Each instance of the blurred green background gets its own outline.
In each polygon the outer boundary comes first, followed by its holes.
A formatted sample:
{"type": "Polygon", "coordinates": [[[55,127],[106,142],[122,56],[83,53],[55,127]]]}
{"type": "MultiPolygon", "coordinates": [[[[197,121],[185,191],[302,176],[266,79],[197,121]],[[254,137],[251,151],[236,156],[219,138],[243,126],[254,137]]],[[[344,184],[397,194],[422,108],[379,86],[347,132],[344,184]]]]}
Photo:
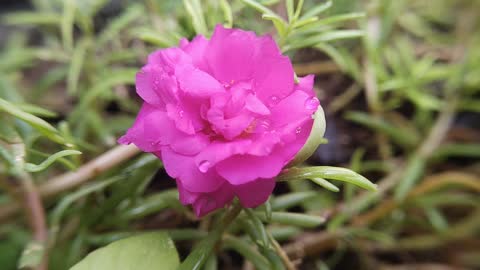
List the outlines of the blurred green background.
{"type": "MultiPolygon", "coordinates": [[[[217,23],[275,36],[283,51],[294,61],[297,75],[316,74],[315,90],[327,115],[327,144],[321,145],[308,164],[346,166],[378,184],[378,191],[372,193],[341,183],[321,187],[306,181],[279,182],[270,202],[275,211],[287,211],[326,219],[320,226],[305,228],[279,220],[265,227],[301,269],[473,269],[480,266],[480,1],[470,0],[382,0],[334,1],[154,0],[36,0],[26,1],[4,0],[0,5],[0,268],[7,270],[39,265],[42,254],[48,254],[49,269],[68,269],[93,249],[134,233],[167,229],[184,259],[194,243],[202,238],[214,222],[214,216],[197,221],[189,210],[178,203],[174,183],[161,168],[161,162],[150,155],[116,151],[99,171],[75,180],[64,176],[69,172],[80,171],[107,151],[116,148],[116,140],[132,123],[140,105],[134,89],[134,76],[152,50],[177,45],[181,37],[191,38],[200,33],[209,36],[217,23]],[[42,228],[31,201],[42,197],[47,235],[38,234],[42,228]],[[290,4],[304,3],[297,15],[290,4]],[[49,240],[44,246],[35,242],[43,237],[49,240]]],[[[246,228],[233,228],[232,235],[204,269],[252,269],[252,264],[275,259],[257,252],[246,228]]]]}

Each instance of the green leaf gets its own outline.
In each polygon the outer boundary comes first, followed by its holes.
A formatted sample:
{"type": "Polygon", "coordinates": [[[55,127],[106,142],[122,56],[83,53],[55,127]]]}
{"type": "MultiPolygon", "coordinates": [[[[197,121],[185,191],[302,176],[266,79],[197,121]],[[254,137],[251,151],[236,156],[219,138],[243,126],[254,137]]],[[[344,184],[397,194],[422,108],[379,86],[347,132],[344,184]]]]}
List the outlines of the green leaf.
{"type": "Polygon", "coordinates": [[[360,112],[346,112],[346,119],[350,120],[356,123],[369,127],[373,129],[381,132],[387,135],[394,141],[402,146],[411,147],[415,146],[420,140],[419,135],[414,131],[399,127],[397,127],[386,121],[382,119],[375,118],[370,115],[366,113],[360,112]]]}
{"type": "Polygon", "coordinates": [[[75,48],[73,52],[68,73],[67,80],[67,92],[71,95],[77,92],[77,88],[82,68],[85,58],[87,50],[90,45],[90,40],[86,39],[82,39],[75,48]]]}
{"type": "Polygon", "coordinates": [[[81,261],[70,269],[73,270],[91,270],[95,269],[110,270],[150,270],[154,269],[159,270],[175,270],[179,265],[179,257],[173,242],[165,232],[155,232],[142,234],[120,240],[94,251],[81,261]]]}
{"type": "MultiPolygon", "coordinates": [[[[266,230],[262,222],[259,217],[257,217],[251,209],[245,208],[244,210],[251,222],[253,226],[252,228],[256,231],[256,235],[258,235],[260,239],[256,239],[257,242],[264,247],[270,247],[269,243],[270,243],[266,230]]],[[[268,219],[266,218],[266,216],[264,220],[268,219]]]]}
{"type": "Polygon", "coordinates": [[[27,113],[33,114],[33,115],[37,116],[48,117],[52,118],[57,116],[57,113],[49,110],[42,107],[37,106],[32,104],[22,103],[12,103],[20,109],[27,113]]]}
{"type": "Polygon", "coordinates": [[[311,167],[306,167],[300,168],[294,167],[289,169],[284,173],[280,175],[277,179],[279,181],[288,181],[302,179],[322,178],[327,179],[342,181],[350,183],[371,191],[375,191],[377,188],[377,186],[364,177],[350,170],[345,168],[326,166],[313,166],[311,167]]]}
{"type": "Polygon", "coordinates": [[[201,5],[198,0],[184,0],[183,2],[186,9],[191,18],[193,27],[194,27],[196,33],[199,34],[206,35],[208,31],[203,12],[201,5]]]}
{"type": "Polygon", "coordinates": [[[76,5],[74,0],[64,0],[63,3],[63,14],[60,25],[63,44],[64,48],[68,51],[72,50],[73,44],[73,31],[75,16],[76,5]]]}
{"type": "Polygon", "coordinates": [[[295,49],[313,46],[326,42],[328,42],[345,39],[358,38],[363,36],[364,34],[363,30],[333,30],[335,31],[330,31],[311,36],[307,38],[300,40],[295,40],[289,48],[290,49],[295,49]]]}
{"type": "Polygon", "coordinates": [[[31,12],[14,12],[4,16],[1,20],[8,24],[21,25],[36,25],[34,24],[41,25],[59,25],[61,18],[55,13],[31,12]]]}
{"type": "Polygon", "coordinates": [[[225,20],[225,26],[229,28],[232,27],[233,23],[233,16],[232,9],[230,5],[227,0],[220,0],[220,6],[223,12],[225,20]]]}
{"type": "Polygon", "coordinates": [[[221,235],[221,233],[216,231],[211,232],[206,238],[202,239],[199,243],[182,263],[178,270],[199,270],[203,266],[210,255],[214,247],[221,235]]]}
{"type": "Polygon", "coordinates": [[[30,172],[38,172],[46,169],[47,168],[57,160],[62,157],[73,155],[80,155],[81,153],[80,151],[72,150],[63,150],[52,155],[45,160],[40,164],[36,165],[31,163],[26,163],[25,166],[25,170],[29,171],[30,172]]]}
{"type": "Polygon", "coordinates": [[[257,269],[262,270],[269,270],[271,269],[269,261],[261,254],[251,245],[245,240],[235,237],[229,236],[225,236],[223,243],[223,248],[228,249],[234,250],[240,254],[252,263],[257,269]]]}
{"type": "Polygon", "coordinates": [[[339,188],[334,185],[326,180],[322,178],[317,178],[319,177],[310,179],[311,181],[320,186],[321,186],[326,189],[334,192],[338,192],[339,190],[339,188]]]}
{"type": "Polygon", "coordinates": [[[329,9],[332,5],[332,1],[329,0],[329,1],[319,5],[317,5],[312,9],[307,12],[302,16],[301,15],[300,20],[304,20],[310,18],[311,18],[329,9]]]}
{"type": "Polygon", "coordinates": [[[293,0],[286,0],[286,4],[288,17],[289,22],[293,22],[292,21],[294,18],[294,5],[293,0]]]}
{"type": "Polygon", "coordinates": [[[119,16],[114,19],[99,35],[96,45],[97,47],[101,47],[111,40],[117,37],[118,33],[128,25],[137,19],[144,15],[144,10],[142,5],[131,5],[126,11],[119,16]]]}
{"type": "Polygon", "coordinates": [[[13,104],[1,98],[0,99],[0,110],[10,114],[26,122],[38,130],[44,135],[57,142],[63,143],[63,137],[59,136],[58,132],[54,127],[44,120],[33,115],[23,111],[13,104]]]}
{"type": "Polygon", "coordinates": [[[302,192],[294,192],[283,195],[276,197],[272,200],[272,210],[284,210],[298,205],[316,196],[318,194],[314,191],[304,191],[302,192]]]}
{"type": "Polygon", "coordinates": [[[242,2],[251,7],[264,14],[274,15],[278,16],[277,14],[270,9],[263,5],[253,0],[241,0],[242,2]]]}
{"type": "MultiPolygon", "coordinates": [[[[324,217],[305,214],[296,213],[282,212],[272,212],[272,217],[270,223],[277,223],[287,225],[291,225],[308,228],[313,228],[323,224],[326,220],[324,217]]],[[[266,222],[266,218],[263,212],[254,211],[255,215],[261,219],[262,221],[266,222]]]]}
{"type": "Polygon", "coordinates": [[[404,200],[410,191],[423,174],[425,169],[426,163],[425,159],[424,159],[418,155],[413,155],[409,160],[402,179],[397,186],[394,194],[395,200],[400,201],[404,200]]]}

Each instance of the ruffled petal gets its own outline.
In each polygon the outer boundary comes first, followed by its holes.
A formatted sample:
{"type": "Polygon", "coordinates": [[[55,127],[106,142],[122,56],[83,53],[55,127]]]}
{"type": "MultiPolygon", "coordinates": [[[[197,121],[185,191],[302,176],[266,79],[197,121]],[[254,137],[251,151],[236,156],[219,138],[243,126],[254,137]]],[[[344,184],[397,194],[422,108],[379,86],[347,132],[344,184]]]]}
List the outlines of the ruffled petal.
{"type": "Polygon", "coordinates": [[[178,66],[175,70],[175,74],[179,83],[181,90],[191,95],[201,97],[208,97],[214,94],[222,93],[225,91],[222,85],[214,78],[207,73],[190,65],[186,65],[182,66],[178,66]]]}
{"type": "Polygon", "coordinates": [[[222,25],[217,25],[209,43],[205,56],[213,76],[219,80],[222,84],[248,80],[252,77],[255,51],[256,37],[254,33],[241,30],[231,29],[225,29],[222,25]]]}
{"type": "Polygon", "coordinates": [[[229,182],[233,185],[239,185],[251,182],[259,178],[272,178],[278,175],[285,164],[286,163],[283,157],[275,155],[264,156],[242,155],[236,155],[218,163],[216,167],[217,172],[229,182]]]}
{"type": "Polygon", "coordinates": [[[158,50],[152,53],[148,57],[148,65],[152,65],[161,67],[169,74],[173,74],[177,65],[192,65],[192,58],[181,49],[176,47],[172,47],[174,48],[170,48],[158,50]]]}
{"type": "Polygon", "coordinates": [[[132,127],[128,130],[126,134],[119,139],[119,143],[126,144],[132,143],[141,149],[146,152],[152,152],[159,151],[162,146],[169,145],[177,152],[186,155],[192,155],[196,154],[207,146],[210,142],[207,136],[203,134],[188,135],[176,129],[173,121],[168,118],[166,113],[155,108],[147,103],[144,103],[132,127]]]}
{"type": "Polygon", "coordinates": [[[194,65],[202,70],[206,72],[209,72],[208,64],[205,59],[205,54],[209,41],[202,35],[198,35],[190,42],[184,42],[180,44],[182,50],[188,54],[192,59],[194,65]]]}
{"type": "Polygon", "coordinates": [[[211,170],[203,172],[200,171],[195,163],[194,158],[190,156],[186,156],[178,154],[168,147],[162,147],[161,152],[161,156],[165,169],[169,176],[180,181],[185,188],[192,192],[211,192],[219,188],[225,181],[225,180],[216,173],[215,170],[211,170]]]}
{"type": "Polygon", "coordinates": [[[235,155],[247,153],[252,142],[246,139],[241,139],[227,142],[225,141],[215,141],[210,144],[199,153],[195,158],[195,162],[199,168],[203,171],[209,170],[219,162],[235,155]]]}
{"type": "Polygon", "coordinates": [[[272,126],[276,128],[280,128],[285,125],[293,123],[302,122],[306,119],[311,119],[313,114],[316,110],[318,108],[318,104],[314,105],[310,104],[310,101],[317,99],[311,94],[307,93],[303,91],[297,90],[287,97],[282,100],[275,106],[270,109],[271,111],[270,119],[272,122],[272,126]]]}
{"type": "Polygon", "coordinates": [[[278,101],[291,94],[294,88],[294,74],[293,67],[287,56],[278,56],[276,57],[266,57],[258,59],[255,65],[254,79],[255,81],[255,90],[258,97],[261,100],[266,104],[272,106],[278,101]]]}
{"type": "Polygon", "coordinates": [[[177,102],[178,97],[177,92],[177,84],[175,79],[167,75],[161,67],[152,65],[146,65],[141,71],[137,73],[136,78],[136,90],[138,95],[146,102],[152,105],[154,105],[164,110],[165,104],[177,102]]]}

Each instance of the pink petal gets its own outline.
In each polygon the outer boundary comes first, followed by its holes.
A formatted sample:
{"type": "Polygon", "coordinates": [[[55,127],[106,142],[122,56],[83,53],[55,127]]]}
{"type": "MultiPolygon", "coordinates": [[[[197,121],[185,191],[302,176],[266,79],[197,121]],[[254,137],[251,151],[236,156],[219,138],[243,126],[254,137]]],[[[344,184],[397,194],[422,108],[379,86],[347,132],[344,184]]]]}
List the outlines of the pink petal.
{"type": "Polygon", "coordinates": [[[242,155],[236,155],[218,163],[216,167],[217,172],[229,182],[233,185],[241,185],[255,180],[259,178],[272,178],[278,175],[285,164],[283,157],[275,155],[264,156],[242,155]]]}
{"type": "Polygon", "coordinates": [[[266,103],[268,105],[274,105],[274,99],[282,99],[287,96],[293,91],[294,85],[294,73],[292,65],[287,56],[278,56],[276,57],[265,57],[256,60],[254,76],[256,93],[259,99],[266,103]]]}
{"type": "Polygon", "coordinates": [[[205,37],[201,35],[197,35],[190,43],[186,43],[181,41],[181,49],[185,51],[192,59],[194,65],[202,70],[206,72],[209,72],[208,64],[206,61],[204,56],[209,42],[205,37]]]}
{"type": "Polygon", "coordinates": [[[168,117],[174,121],[176,128],[177,129],[187,134],[191,135],[195,134],[195,130],[192,119],[190,117],[186,116],[184,108],[179,105],[169,104],[168,103],[166,107],[167,109],[167,113],[168,117]]]}
{"type": "Polygon", "coordinates": [[[192,61],[191,57],[187,54],[180,48],[172,47],[174,48],[170,48],[158,50],[152,53],[148,57],[148,65],[155,65],[160,67],[165,70],[168,74],[173,74],[176,66],[179,65],[191,65],[192,61]]]}
{"type": "Polygon", "coordinates": [[[190,65],[183,66],[178,66],[175,70],[175,75],[179,83],[181,89],[185,92],[191,95],[201,97],[208,97],[214,94],[221,93],[225,91],[223,87],[216,79],[212,77],[208,74],[190,65]]]}
{"type": "Polygon", "coordinates": [[[136,75],[136,86],[137,94],[146,102],[164,109],[165,104],[178,102],[178,97],[177,82],[175,77],[167,74],[162,67],[154,65],[147,65],[136,75]]]}
{"type": "Polygon", "coordinates": [[[186,189],[192,192],[211,192],[219,188],[220,185],[225,182],[223,178],[218,175],[215,170],[211,170],[204,172],[200,171],[194,161],[194,158],[190,156],[185,156],[177,153],[168,147],[162,147],[161,152],[161,156],[165,169],[169,176],[176,179],[181,182],[186,189]]]}
{"type": "Polygon", "coordinates": [[[314,80],[315,75],[308,75],[304,77],[299,77],[298,80],[299,80],[298,84],[295,85],[295,90],[299,90],[304,91],[311,95],[312,94],[314,94],[313,90],[314,80]]]}
{"type": "Polygon", "coordinates": [[[197,200],[193,204],[193,208],[195,213],[199,218],[219,208],[223,208],[232,201],[234,197],[234,193],[230,184],[224,183],[220,188],[213,192],[207,193],[202,193],[197,200]]]}
{"type": "Polygon", "coordinates": [[[222,25],[217,25],[208,45],[208,46],[205,56],[213,76],[219,80],[222,84],[246,80],[251,78],[253,70],[256,37],[254,33],[241,30],[231,29],[225,29],[222,25]]]}
{"type": "Polygon", "coordinates": [[[311,119],[313,114],[316,110],[319,105],[311,107],[309,101],[316,98],[313,95],[305,92],[297,90],[287,97],[282,100],[276,105],[270,109],[271,111],[270,119],[272,120],[272,125],[276,128],[289,124],[298,122],[302,122],[306,119],[311,119]]]}
{"type": "Polygon", "coordinates": [[[272,192],[275,186],[275,181],[274,177],[269,179],[258,179],[255,181],[240,185],[233,186],[234,192],[238,197],[243,207],[251,208],[256,207],[266,202],[272,192]]]}
{"type": "Polygon", "coordinates": [[[250,111],[257,114],[262,115],[268,115],[270,114],[270,110],[265,106],[263,102],[254,95],[252,94],[251,94],[246,97],[246,101],[245,108],[250,111]]]}
{"type": "Polygon", "coordinates": [[[227,142],[215,141],[210,144],[199,153],[195,158],[195,162],[199,167],[203,165],[202,170],[208,170],[219,162],[228,158],[235,155],[247,153],[251,142],[250,140],[238,139],[239,140],[231,141],[227,142]]]}
{"type": "Polygon", "coordinates": [[[169,145],[176,151],[185,155],[195,155],[209,144],[209,140],[207,136],[203,134],[188,135],[177,130],[174,125],[173,121],[168,118],[165,112],[159,110],[147,103],[144,103],[134,124],[127,132],[126,134],[119,139],[119,143],[126,144],[133,143],[145,152],[152,152],[159,151],[162,145],[169,145]]]}

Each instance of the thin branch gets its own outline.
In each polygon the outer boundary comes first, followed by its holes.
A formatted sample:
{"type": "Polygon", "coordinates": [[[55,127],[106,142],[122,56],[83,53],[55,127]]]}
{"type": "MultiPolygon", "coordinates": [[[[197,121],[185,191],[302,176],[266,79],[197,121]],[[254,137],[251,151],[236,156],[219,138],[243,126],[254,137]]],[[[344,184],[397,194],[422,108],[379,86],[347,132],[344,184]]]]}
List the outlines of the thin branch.
{"type": "Polygon", "coordinates": [[[28,219],[31,228],[33,232],[33,239],[42,245],[44,251],[43,256],[42,262],[37,266],[36,270],[44,270],[48,269],[48,250],[47,246],[48,236],[48,231],[46,223],[45,211],[43,205],[42,201],[37,189],[34,184],[32,179],[30,175],[26,173],[22,173],[19,177],[18,181],[22,189],[24,197],[24,210],[28,219]]]}
{"type": "Polygon", "coordinates": [[[271,234],[269,234],[269,236],[270,240],[273,245],[274,249],[281,259],[287,270],[295,270],[297,269],[293,262],[290,259],[288,255],[282,248],[278,242],[273,238],[271,234]]]}

